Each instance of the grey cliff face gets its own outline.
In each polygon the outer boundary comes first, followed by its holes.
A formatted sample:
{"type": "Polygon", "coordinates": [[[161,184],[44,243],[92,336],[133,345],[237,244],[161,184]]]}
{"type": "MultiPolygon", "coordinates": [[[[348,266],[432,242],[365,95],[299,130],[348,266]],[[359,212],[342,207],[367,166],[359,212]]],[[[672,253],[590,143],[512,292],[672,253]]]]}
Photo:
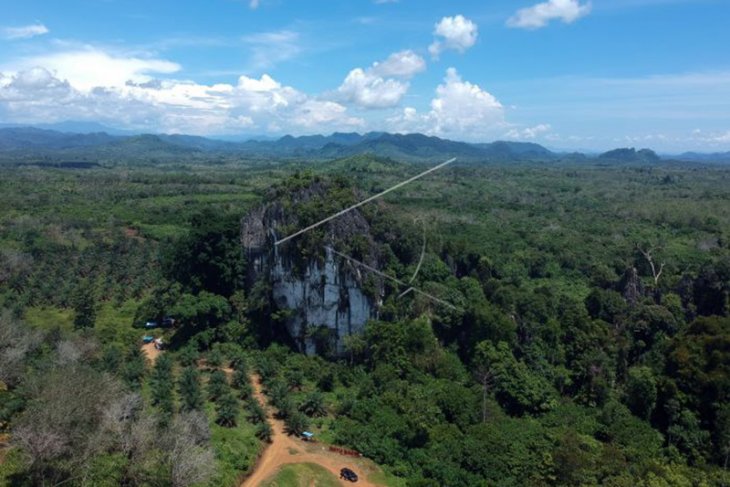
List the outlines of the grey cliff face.
{"type": "MultiPolygon", "coordinates": [[[[382,283],[376,283],[374,292],[366,293],[362,287],[367,278],[373,283],[373,276],[334,254],[329,248],[357,236],[369,242],[367,254],[361,258],[369,265],[377,266],[376,245],[372,241],[367,220],[357,211],[350,212],[324,226],[325,236],[320,245],[303,253],[301,244],[295,239],[275,247],[274,242],[285,235],[278,233],[281,227],[293,228],[298,224],[285,210],[280,202],[273,202],[252,211],[241,220],[241,242],[248,259],[248,286],[260,279],[266,279],[270,285],[271,299],[279,310],[288,310],[286,329],[301,351],[310,354],[326,351],[338,354],[344,353],[344,338],[349,335],[362,333],[366,322],[378,316],[378,298],[382,295],[382,283]]],[[[306,188],[292,197],[294,202],[322,196],[324,188],[306,188]]]]}
{"type": "Polygon", "coordinates": [[[278,308],[293,310],[286,324],[290,334],[296,339],[302,350],[308,354],[316,354],[317,342],[310,332],[320,327],[328,329],[337,353],[343,353],[343,338],[348,335],[362,333],[366,322],[377,316],[376,308],[361,288],[362,277],[357,270],[343,269],[340,260],[336,260],[331,250],[327,249],[324,264],[312,260],[302,276],[297,276],[281,257],[275,252],[273,267],[270,272],[273,298],[278,308]]]}

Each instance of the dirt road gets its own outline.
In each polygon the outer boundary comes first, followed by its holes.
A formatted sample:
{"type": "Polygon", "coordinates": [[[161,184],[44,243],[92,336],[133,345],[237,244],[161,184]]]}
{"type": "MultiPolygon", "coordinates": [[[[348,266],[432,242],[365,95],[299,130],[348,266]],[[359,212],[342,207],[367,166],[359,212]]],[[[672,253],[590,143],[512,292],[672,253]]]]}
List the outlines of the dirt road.
{"type": "Polygon", "coordinates": [[[158,356],[162,353],[154,347],[154,343],[142,344],[142,351],[149,361],[151,365],[154,365],[158,356]]]}
{"type": "MultiPolygon", "coordinates": [[[[343,456],[328,450],[327,446],[317,443],[309,443],[293,437],[286,434],[284,422],[275,418],[262,389],[259,376],[254,374],[253,379],[254,395],[266,410],[268,420],[272,427],[272,440],[259,460],[252,474],[242,483],[240,487],[257,487],[264,481],[275,474],[283,465],[302,463],[313,463],[321,466],[329,471],[339,478],[340,471],[344,466],[358,473],[359,479],[356,485],[366,487],[380,487],[380,485],[371,482],[366,478],[379,470],[372,461],[362,458],[355,458],[343,456]]],[[[143,352],[152,365],[162,352],[158,350],[151,343],[142,345],[143,352]]],[[[221,367],[223,371],[230,376],[234,371],[227,367],[221,367]]],[[[339,479],[340,485],[351,487],[351,483],[339,479]]],[[[202,359],[198,365],[202,368],[207,367],[202,359]]]]}
{"type": "Polygon", "coordinates": [[[10,434],[0,434],[0,465],[4,463],[5,458],[6,454],[10,447],[10,434]]]}
{"type": "MultiPolygon", "coordinates": [[[[322,466],[339,478],[340,469],[347,467],[356,472],[360,480],[354,485],[368,487],[375,487],[379,485],[371,482],[366,478],[377,470],[373,463],[366,459],[346,457],[329,451],[326,446],[316,443],[308,443],[286,434],[284,422],[273,417],[272,410],[263,394],[259,378],[256,374],[253,378],[254,394],[267,412],[268,419],[273,431],[271,444],[267,447],[255,468],[254,472],[242,483],[241,487],[257,487],[265,480],[273,475],[284,465],[299,463],[313,463],[322,466]]],[[[341,485],[350,486],[354,484],[340,480],[341,485]]]]}

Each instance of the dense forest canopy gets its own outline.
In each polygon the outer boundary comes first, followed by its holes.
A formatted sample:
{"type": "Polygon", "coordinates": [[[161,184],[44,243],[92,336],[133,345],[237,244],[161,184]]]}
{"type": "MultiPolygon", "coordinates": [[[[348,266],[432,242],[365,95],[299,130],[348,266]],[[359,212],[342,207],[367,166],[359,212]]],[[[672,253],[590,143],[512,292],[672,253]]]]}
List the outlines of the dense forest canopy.
{"type": "MultiPolygon", "coordinates": [[[[407,281],[419,266],[413,285],[454,305],[454,310],[417,294],[386,286],[378,314],[361,335],[347,336],[346,353],[308,356],[293,351],[282,323],[288,311],[272,304],[265,280],[246,287],[246,260],[240,245],[240,218],[272,197],[283,198],[296,188],[318,179],[344,190],[319,205],[287,206],[303,222],[316,221],[317,214],[351,204],[355,195],[371,195],[422,171],[424,166],[370,156],[355,156],[328,162],[254,162],[232,158],[210,166],[193,162],[76,168],[0,167],[0,434],[0,483],[13,485],[233,485],[250,471],[271,433],[264,411],[252,397],[250,378],[255,373],[290,432],[315,431],[321,441],[355,449],[382,467],[383,485],[433,486],[610,485],[614,486],[729,485],[730,471],[730,168],[660,161],[643,153],[632,162],[562,160],[454,165],[416,182],[362,210],[372,218],[380,271],[407,281]],[[174,317],[174,325],[153,331],[170,346],[153,365],[139,347],[146,322],[162,323],[174,317]],[[425,255],[419,267],[423,225],[426,236],[425,255]]],[[[347,252],[363,252],[354,241],[347,252]]]]}

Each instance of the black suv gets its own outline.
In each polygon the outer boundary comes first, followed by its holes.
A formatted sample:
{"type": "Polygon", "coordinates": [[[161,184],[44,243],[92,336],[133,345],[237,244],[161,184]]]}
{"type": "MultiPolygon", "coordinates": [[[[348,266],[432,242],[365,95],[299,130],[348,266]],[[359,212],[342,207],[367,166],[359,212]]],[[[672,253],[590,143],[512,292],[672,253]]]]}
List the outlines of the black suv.
{"type": "Polygon", "coordinates": [[[358,481],[358,477],[356,473],[350,469],[348,468],[342,468],[340,472],[340,478],[352,482],[356,482],[358,481]]]}

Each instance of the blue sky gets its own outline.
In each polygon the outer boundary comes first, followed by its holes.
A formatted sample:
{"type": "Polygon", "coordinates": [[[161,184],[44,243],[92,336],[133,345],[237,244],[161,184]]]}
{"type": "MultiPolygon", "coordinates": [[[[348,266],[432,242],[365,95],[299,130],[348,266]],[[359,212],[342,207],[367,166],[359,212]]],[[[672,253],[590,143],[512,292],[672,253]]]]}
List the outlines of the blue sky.
{"type": "Polygon", "coordinates": [[[534,141],[556,148],[598,150],[619,146],[653,147],[661,151],[730,149],[730,2],[723,0],[494,0],[448,2],[432,0],[367,0],[347,1],[257,0],[155,1],[110,0],[18,1],[0,0],[0,123],[49,123],[69,120],[98,122],[112,127],[140,131],[218,135],[280,135],[379,130],[426,133],[459,140],[484,141],[503,139],[534,141]]]}

